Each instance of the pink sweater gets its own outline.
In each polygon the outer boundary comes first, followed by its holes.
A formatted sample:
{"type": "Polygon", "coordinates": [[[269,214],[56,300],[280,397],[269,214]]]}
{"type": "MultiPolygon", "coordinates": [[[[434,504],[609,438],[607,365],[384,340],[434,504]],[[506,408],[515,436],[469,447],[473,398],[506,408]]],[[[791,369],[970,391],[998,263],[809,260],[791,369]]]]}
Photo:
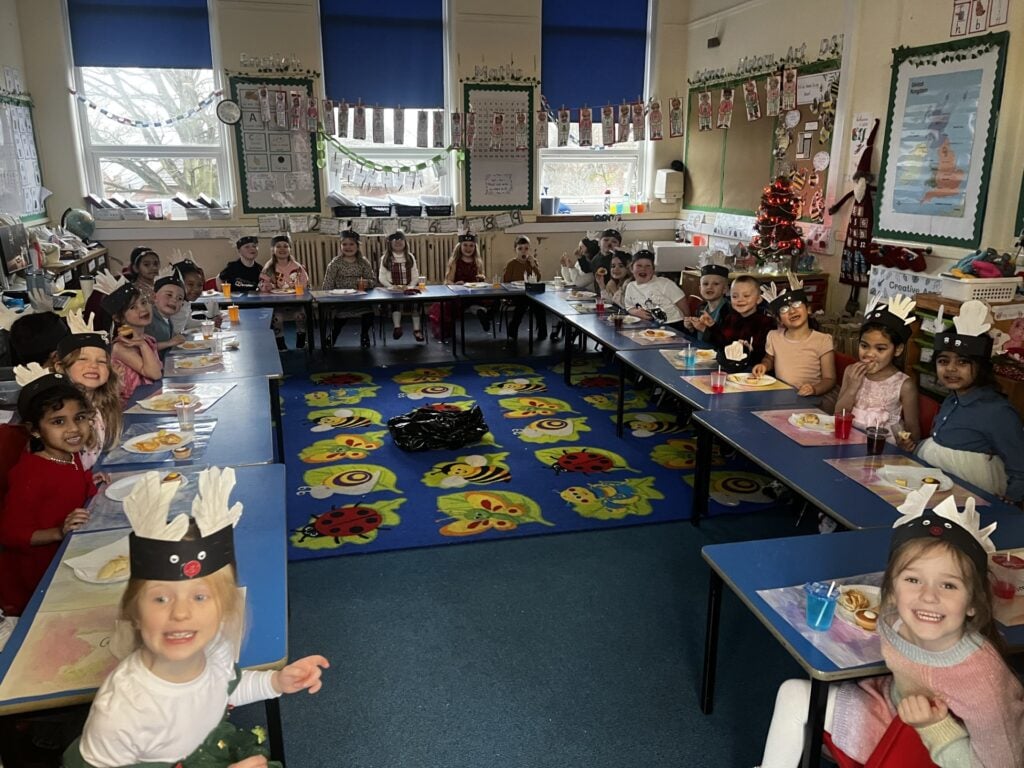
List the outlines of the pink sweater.
{"type": "Polygon", "coordinates": [[[896,705],[904,696],[914,693],[943,698],[951,712],[946,719],[918,731],[933,760],[939,765],[990,768],[1024,768],[1024,689],[993,645],[976,633],[967,633],[955,647],[943,652],[926,651],[902,638],[891,624],[894,615],[878,623],[883,658],[894,676],[868,679],[857,684],[842,684],[836,702],[831,736],[835,745],[856,760],[865,763],[896,714],[896,705]]]}

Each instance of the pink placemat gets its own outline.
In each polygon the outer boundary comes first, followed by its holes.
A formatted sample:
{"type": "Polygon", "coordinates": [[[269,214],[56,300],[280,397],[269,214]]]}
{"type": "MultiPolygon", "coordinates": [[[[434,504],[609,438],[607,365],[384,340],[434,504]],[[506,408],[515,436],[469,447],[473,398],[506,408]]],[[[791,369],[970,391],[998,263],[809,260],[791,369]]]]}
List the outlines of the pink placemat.
{"type": "MultiPolygon", "coordinates": [[[[906,492],[883,481],[877,476],[877,470],[886,465],[893,466],[919,467],[926,466],[906,456],[892,455],[868,456],[849,458],[826,459],[825,462],[865,487],[895,507],[905,500],[906,492]]],[[[990,503],[955,483],[950,491],[936,491],[929,501],[928,507],[931,508],[950,496],[954,496],[959,507],[964,506],[967,497],[975,497],[977,507],[986,505],[990,503]]]]}
{"type": "Polygon", "coordinates": [[[851,432],[851,437],[847,440],[843,440],[835,436],[833,430],[819,431],[800,428],[789,421],[790,417],[797,413],[814,413],[824,417],[828,415],[817,409],[809,408],[802,410],[786,409],[782,410],[754,411],[755,415],[802,446],[819,446],[838,445],[856,441],[864,441],[863,435],[855,430],[851,432]]]}
{"type": "MultiPolygon", "coordinates": [[[[732,394],[792,389],[790,386],[778,380],[772,384],[756,387],[746,387],[727,380],[725,387],[724,394],[732,394]]],[[[706,394],[713,394],[711,387],[711,378],[709,374],[704,375],[682,376],[682,379],[706,394]]]]}

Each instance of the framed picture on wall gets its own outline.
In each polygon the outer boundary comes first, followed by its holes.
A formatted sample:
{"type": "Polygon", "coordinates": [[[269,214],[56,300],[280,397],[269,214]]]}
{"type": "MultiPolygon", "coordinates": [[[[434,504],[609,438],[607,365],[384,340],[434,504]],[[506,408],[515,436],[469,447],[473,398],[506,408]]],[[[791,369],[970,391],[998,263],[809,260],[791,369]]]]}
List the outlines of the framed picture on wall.
{"type": "Polygon", "coordinates": [[[974,249],[980,244],[1002,89],[1008,33],[1003,32],[922,47],[894,49],[888,116],[880,171],[876,235],[974,249]]]}
{"type": "Polygon", "coordinates": [[[467,211],[526,209],[533,207],[534,159],[533,131],[527,130],[517,139],[516,122],[525,115],[528,126],[530,116],[534,115],[534,86],[492,84],[466,84],[464,88],[464,111],[475,115],[476,133],[473,145],[467,149],[464,168],[467,211]]]}

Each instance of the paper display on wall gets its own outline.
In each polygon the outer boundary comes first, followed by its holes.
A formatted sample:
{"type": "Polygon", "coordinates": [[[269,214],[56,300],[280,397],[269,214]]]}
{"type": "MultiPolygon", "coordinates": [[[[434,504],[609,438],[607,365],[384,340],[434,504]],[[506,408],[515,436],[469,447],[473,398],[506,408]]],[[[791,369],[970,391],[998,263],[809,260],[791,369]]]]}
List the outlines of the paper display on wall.
{"type": "Polygon", "coordinates": [[[280,95],[285,96],[284,103],[293,104],[292,112],[305,114],[300,105],[306,104],[313,94],[311,81],[303,79],[280,79],[248,77],[231,79],[232,97],[237,100],[242,114],[241,120],[235,126],[244,213],[253,213],[271,211],[301,212],[319,212],[319,174],[314,163],[312,137],[304,120],[267,120],[261,105],[261,89],[265,89],[270,104],[276,104],[280,95]]]}
{"type": "Polygon", "coordinates": [[[467,210],[522,208],[532,208],[533,135],[531,131],[520,132],[517,138],[513,116],[533,114],[533,87],[507,86],[475,86],[467,86],[466,95],[477,124],[491,127],[487,141],[477,141],[467,153],[466,172],[467,210]]]}
{"type": "Polygon", "coordinates": [[[43,188],[34,133],[31,109],[27,105],[0,103],[0,210],[23,217],[41,216],[45,213],[44,201],[48,193],[43,188]]]}

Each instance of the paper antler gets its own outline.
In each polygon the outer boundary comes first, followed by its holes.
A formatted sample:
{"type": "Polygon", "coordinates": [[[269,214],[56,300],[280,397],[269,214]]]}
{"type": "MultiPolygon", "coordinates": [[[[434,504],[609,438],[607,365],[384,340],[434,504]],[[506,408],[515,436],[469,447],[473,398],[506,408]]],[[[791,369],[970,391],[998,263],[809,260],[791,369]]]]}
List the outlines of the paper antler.
{"type": "Polygon", "coordinates": [[[94,290],[106,295],[110,295],[127,282],[126,278],[123,276],[114,277],[110,271],[105,269],[97,273],[95,277],[94,290]]]}
{"type": "Polygon", "coordinates": [[[14,371],[16,382],[23,388],[32,382],[44,376],[52,374],[52,371],[35,362],[31,362],[26,365],[15,366],[14,371]]]}
{"type": "Polygon", "coordinates": [[[760,289],[761,297],[766,303],[771,304],[777,300],[778,296],[778,289],[775,283],[771,281],[761,284],[760,289]]]}
{"type": "Polygon", "coordinates": [[[913,298],[897,294],[889,299],[888,304],[888,311],[895,316],[903,319],[905,325],[911,325],[915,322],[916,318],[913,313],[916,306],[916,302],[913,298]]]}
{"type": "Polygon", "coordinates": [[[200,473],[198,481],[199,491],[192,504],[192,515],[200,530],[201,534],[205,537],[227,526],[235,526],[243,511],[243,506],[240,501],[229,507],[230,494],[236,483],[234,469],[229,467],[221,469],[214,467],[200,473]]]}
{"type": "Polygon", "coordinates": [[[67,323],[72,334],[96,334],[106,339],[108,335],[106,331],[95,331],[93,324],[93,317],[91,314],[88,320],[85,320],[83,308],[69,311],[66,317],[67,323]]]}
{"type": "MultiPolygon", "coordinates": [[[[993,523],[984,528],[980,527],[981,518],[976,509],[975,498],[968,497],[962,510],[958,510],[954,496],[949,496],[931,510],[932,514],[955,523],[969,533],[987,553],[995,552],[996,548],[990,537],[997,527],[997,523],[993,523]]],[[[897,508],[901,515],[894,524],[894,528],[907,524],[925,514],[927,510],[927,504],[937,489],[936,485],[929,483],[908,494],[906,500],[897,508]]]]}
{"type": "Polygon", "coordinates": [[[180,541],[188,530],[189,518],[183,513],[179,513],[168,523],[167,518],[172,498],[179,487],[179,483],[163,483],[159,472],[146,472],[123,502],[124,510],[136,535],[143,538],[170,541],[180,541]]]}
{"type": "Polygon", "coordinates": [[[981,336],[989,331],[991,324],[988,320],[989,316],[989,308],[985,303],[975,300],[969,300],[962,304],[958,315],[953,321],[958,334],[964,336],[981,336]]]}

